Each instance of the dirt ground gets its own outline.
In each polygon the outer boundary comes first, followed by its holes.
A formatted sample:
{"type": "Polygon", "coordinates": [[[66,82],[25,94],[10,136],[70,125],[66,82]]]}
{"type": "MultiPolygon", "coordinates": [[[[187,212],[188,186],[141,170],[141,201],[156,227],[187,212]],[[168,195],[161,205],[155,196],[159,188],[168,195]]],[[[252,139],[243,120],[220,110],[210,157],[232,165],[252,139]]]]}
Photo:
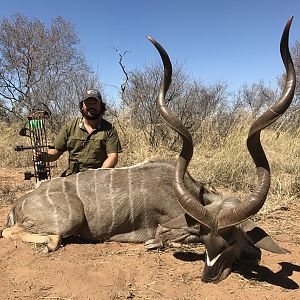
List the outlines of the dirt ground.
{"type": "MultiPolygon", "coordinates": [[[[66,240],[59,250],[50,254],[45,254],[32,245],[0,239],[0,299],[209,299],[300,299],[300,226],[299,222],[300,208],[299,200],[292,208],[283,207],[275,211],[265,219],[258,224],[269,233],[283,247],[290,250],[292,254],[278,255],[263,251],[261,262],[257,265],[249,268],[241,267],[235,271],[225,280],[217,284],[202,283],[200,278],[204,263],[204,250],[203,246],[181,247],[162,251],[148,252],[144,250],[143,245],[114,243],[94,244],[84,243],[80,240],[72,239],[66,240]]],[[[0,197],[0,224],[4,224],[12,199],[25,192],[26,188],[13,190],[17,185],[22,183],[22,174],[7,169],[0,172],[0,182],[2,193],[0,197]]]]}

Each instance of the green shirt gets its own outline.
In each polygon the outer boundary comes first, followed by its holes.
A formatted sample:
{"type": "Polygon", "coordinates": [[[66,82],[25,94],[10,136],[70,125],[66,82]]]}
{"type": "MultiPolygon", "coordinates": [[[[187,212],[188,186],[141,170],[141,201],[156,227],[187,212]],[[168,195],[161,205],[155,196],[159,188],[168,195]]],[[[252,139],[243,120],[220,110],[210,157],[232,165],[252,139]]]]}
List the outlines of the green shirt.
{"type": "Polygon", "coordinates": [[[107,154],[112,153],[117,153],[122,152],[121,146],[117,132],[111,123],[101,118],[101,121],[98,127],[89,134],[86,129],[82,121],[82,117],[77,117],[64,125],[58,134],[54,143],[55,149],[61,152],[69,151],[69,166],[66,172],[65,176],[75,173],[86,170],[90,168],[100,168],[107,157],[107,154]]]}

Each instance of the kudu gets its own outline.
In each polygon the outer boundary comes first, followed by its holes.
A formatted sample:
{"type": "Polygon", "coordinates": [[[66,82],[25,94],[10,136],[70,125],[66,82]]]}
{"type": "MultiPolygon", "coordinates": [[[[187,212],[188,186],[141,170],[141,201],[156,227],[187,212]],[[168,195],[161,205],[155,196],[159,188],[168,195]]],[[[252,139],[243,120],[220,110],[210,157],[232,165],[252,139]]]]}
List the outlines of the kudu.
{"type": "Polygon", "coordinates": [[[166,51],[154,40],[148,37],[160,54],[164,67],[164,75],[161,82],[158,100],[158,107],[166,123],[178,133],[183,141],[183,146],[175,167],[172,163],[160,161],[145,162],[128,168],[102,169],[90,170],[62,178],[55,178],[41,183],[36,189],[17,200],[13,205],[9,213],[6,226],[2,233],[2,237],[36,243],[45,243],[48,251],[57,250],[63,237],[74,236],[100,241],[145,242],[146,248],[151,249],[167,245],[169,241],[190,242],[201,242],[205,244],[206,250],[205,265],[202,280],[216,282],[228,277],[234,262],[248,260],[257,260],[261,257],[259,247],[276,253],[284,253],[288,251],[278,246],[262,229],[256,226],[249,218],[260,210],[266,198],[270,183],[270,173],[267,159],[260,142],[260,131],[269,125],[285,112],[292,100],[295,87],[295,74],[288,46],[289,29],[292,21],[291,17],[285,28],[281,42],[281,53],[287,72],[286,84],[281,99],[253,123],[247,142],[248,148],[257,168],[258,183],[250,198],[242,202],[234,198],[222,196],[207,185],[193,179],[186,170],[193,154],[193,145],[191,135],[179,120],[167,108],[164,99],[171,82],[172,66],[166,51]]]}

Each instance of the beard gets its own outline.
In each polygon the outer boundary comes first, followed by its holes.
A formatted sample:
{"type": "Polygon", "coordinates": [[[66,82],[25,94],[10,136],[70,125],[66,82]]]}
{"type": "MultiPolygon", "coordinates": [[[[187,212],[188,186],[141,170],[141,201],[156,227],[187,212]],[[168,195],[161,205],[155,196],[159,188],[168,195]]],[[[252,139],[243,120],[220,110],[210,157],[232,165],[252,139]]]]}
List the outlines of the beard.
{"type": "Polygon", "coordinates": [[[81,109],[82,116],[89,120],[96,120],[100,118],[101,116],[102,115],[93,108],[90,108],[86,110],[85,109],[81,109]]]}

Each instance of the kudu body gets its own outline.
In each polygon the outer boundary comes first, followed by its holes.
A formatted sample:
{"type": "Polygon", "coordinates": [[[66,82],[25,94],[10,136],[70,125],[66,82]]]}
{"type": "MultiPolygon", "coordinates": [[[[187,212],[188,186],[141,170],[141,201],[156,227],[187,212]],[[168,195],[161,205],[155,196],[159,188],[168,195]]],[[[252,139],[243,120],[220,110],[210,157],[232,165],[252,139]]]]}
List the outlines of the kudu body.
{"type": "MultiPolygon", "coordinates": [[[[20,232],[22,228],[29,232],[37,234],[25,234],[25,238],[29,241],[46,243],[50,251],[55,250],[59,245],[61,238],[74,235],[87,239],[102,241],[137,242],[144,242],[155,237],[160,228],[157,224],[162,224],[185,213],[176,199],[173,185],[175,168],[172,164],[161,161],[151,161],[127,168],[101,169],[89,170],[66,177],[59,177],[41,182],[40,186],[17,200],[14,204],[8,217],[8,225],[13,227],[3,230],[3,237],[21,237],[20,232]]],[[[196,197],[200,186],[187,173],[186,182],[196,197]]],[[[186,242],[191,241],[200,242],[192,236],[184,238],[186,242]]],[[[174,239],[178,238],[177,231],[174,229],[174,239]]],[[[159,244],[164,241],[155,241],[159,244]]]]}
{"type": "Polygon", "coordinates": [[[38,243],[45,243],[49,252],[58,248],[62,238],[73,235],[79,235],[84,238],[93,239],[100,241],[145,242],[148,249],[162,246],[173,240],[184,242],[204,242],[206,249],[206,257],[202,280],[217,282],[227,277],[231,270],[233,263],[246,260],[257,261],[260,257],[260,248],[277,253],[286,253],[287,251],[279,246],[261,229],[256,226],[249,218],[258,212],[263,205],[267,195],[270,183],[270,175],[268,163],[260,142],[260,131],[269,125],[285,112],[292,100],[295,87],[295,74],[288,47],[288,36],[292,18],[285,27],[281,42],[281,53],[287,72],[286,84],[282,97],[252,125],[247,142],[248,148],[257,168],[258,181],[257,186],[250,197],[242,202],[235,198],[222,196],[204,184],[194,180],[186,171],[193,153],[193,145],[191,135],[182,124],[166,107],[164,100],[171,81],[172,67],[167,53],[157,42],[148,37],[160,53],[164,66],[164,76],[161,83],[158,101],[158,107],[164,119],[169,126],[179,133],[183,141],[183,146],[175,167],[168,162],[149,162],[127,168],[105,169],[90,170],[63,178],[57,178],[42,182],[40,186],[15,202],[9,214],[6,228],[2,233],[3,237],[38,243]]]}

